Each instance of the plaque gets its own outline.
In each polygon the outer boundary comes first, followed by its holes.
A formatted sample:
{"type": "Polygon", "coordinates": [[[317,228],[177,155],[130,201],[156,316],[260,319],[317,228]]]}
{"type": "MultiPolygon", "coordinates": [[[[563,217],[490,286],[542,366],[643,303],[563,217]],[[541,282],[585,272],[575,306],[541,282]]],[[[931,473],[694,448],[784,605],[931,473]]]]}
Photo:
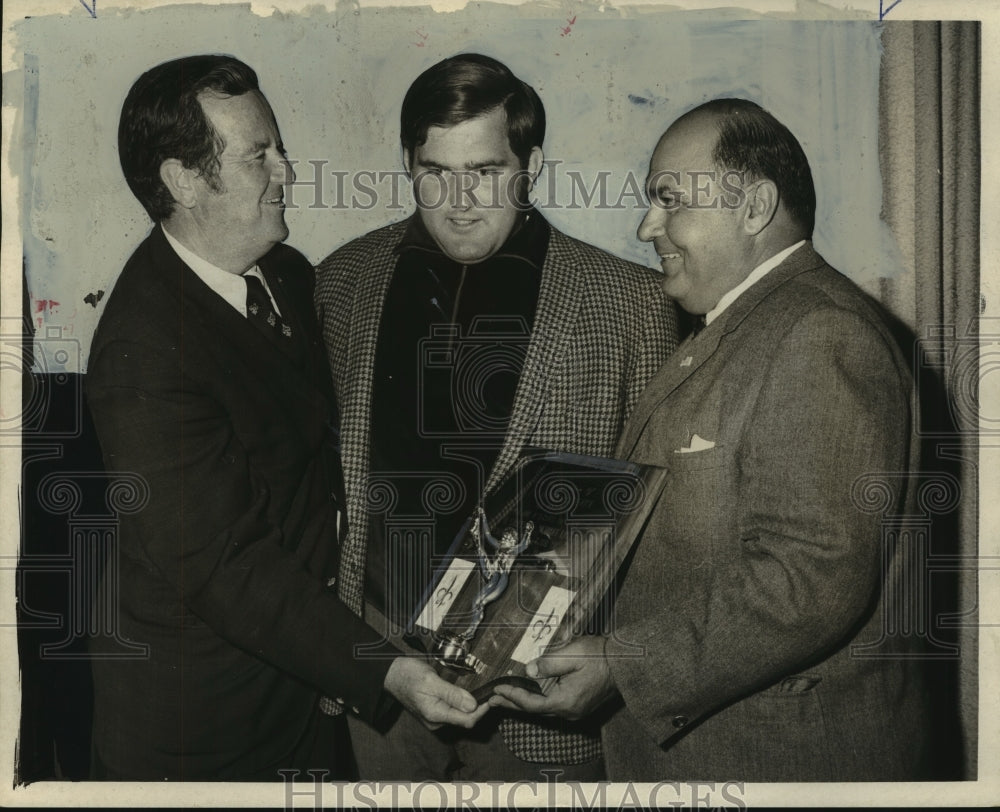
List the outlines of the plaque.
{"type": "Polygon", "coordinates": [[[526,664],[584,632],[603,629],[603,614],[610,610],[611,586],[661,492],[665,469],[609,459],[531,449],[524,451],[512,471],[465,523],[420,601],[407,629],[406,641],[431,656],[441,676],[473,693],[480,702],[491,694],[493,686],[506,681],[538,692],[547,686],[527,677],[526,664]]]}

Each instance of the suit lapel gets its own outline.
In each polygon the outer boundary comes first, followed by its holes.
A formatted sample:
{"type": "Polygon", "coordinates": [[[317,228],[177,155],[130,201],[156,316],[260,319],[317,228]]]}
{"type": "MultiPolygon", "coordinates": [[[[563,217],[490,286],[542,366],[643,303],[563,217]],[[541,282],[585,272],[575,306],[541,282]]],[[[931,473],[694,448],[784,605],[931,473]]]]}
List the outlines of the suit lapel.
{"type": "Polygon", "coordinates": [[[485,490],[492,490],[512,466],[537,424],[556,377],[556,373],[573,330],[582,299],[583,285],[574,283],[573,276],[578,273],[579,263],[575,247],[558,230],[551,226],[550,239],[542,271],[542,277],[533,329],[517,389],[510,422],[503,445],[489,476],[485,490]]]}
{"type": "MultiPolygon", "coordinates": [[[[348,501],[349,521],[358,527],[366,524],[365,511],[369,458],[371,406],[373,396],[375,359],[383,305],[398,260],[394,250],[405,231],[405,220],[389,240],[372,255],[366,272],[357,274],[351,302],[347,352],[335,362],[339,369],[335,382],[341,407],[343,458],[343,465],[348,501]]],[[[349,541],[355,548],[353,552],[363,564],[365,531],[350,534],[349,541]]]]}
{"type": "MultiPolygon", "coordinates": [[[[184,333],[194,345],[199,343],[198,351],[224,360],[219,363],[219,374],[231,374],[235,365],[254,372],[255,377],[267,380],[268,389],[304,406],[321,395],[314,385],[311,372],[292,363],[286,355],[227,302],[208,286],[178,257],[157,226],[151,237],[152,258],[159,267],[160,276],[177,294],[181,318],[188,322],[193,319],[204,338],[198,340],[194,331],[185,328],[184,333]]],[[[283,315],[287,312],[297,327],[305,329],[278,279],[278,272],[263,261],[261,267],[272,290],[276,292],[283,315]]]]}
{"type": "Polygon", "coordinates": [[[625,458],[630,454],[652,415],[671,394],[714,355],[724,337],[738,328],[754,309],[777,288],[801,273],[826,265],[808,242],[746,291],[717,319],[697,336],[684,341],[651,379],[631,416],[616,450],[616,457],[625,458]]]}
{"type": "Polygon", "coordinates": [[[689,337],[671,354],[647,384],[628,422],[616,449],[615,456],[624,459],[628,457],[650,418],[664,400],[706,362],[717,350],[724,331],[719,322],[715,321],[695,337],[689,337]]]}

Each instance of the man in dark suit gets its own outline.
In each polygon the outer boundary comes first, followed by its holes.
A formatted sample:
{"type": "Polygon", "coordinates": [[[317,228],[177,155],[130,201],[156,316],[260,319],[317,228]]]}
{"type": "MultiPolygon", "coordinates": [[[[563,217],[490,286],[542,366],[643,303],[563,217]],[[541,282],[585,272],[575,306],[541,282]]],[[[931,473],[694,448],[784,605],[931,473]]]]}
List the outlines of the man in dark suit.
{"type": "Polygon", "coordinates": [[[117,567],[108,567],[99,600],[117,602],[123,635],[149,649],[145,660],[119,660],[99,649],[93,652],[95,695],[95,777],[123,780],[280,780],[279,768],[318,768],[342,775],[350,754],[332,752],[337,733],[317,708],[320,689],[373,719],[392,694],[427,723],[473,724],[482,712],[470,695],[440,680],[428,665],[383,646],[381,657],[354,658],[355,645],[377,646],[381,638],[339,601],[332,586],[337,563],[339,470],[333,391],[312,304],[314,273],[305,258],[285,245],[283,188],[293,181],[275,120],[251,68],[228,56],[193,56],[158,65],[137,80],[124,103],[119,130],[120,159],[127,182],[157,225],[128,261],[110,297],[92,345],[86,389],[108,470],[137,473],[144,479],[143,507],[121,518],[117,567]]]}
{"type": "Polygon", "coordinates": [[[881,517],[905,515],[914,480],[910,373],[877,305],[812,250],[815,195],[807,159],[794,136],[769,113],[744,100],[717,100],[681,116],[661,138],[651,159],[648,182],[650,208],[638,231],[641,240],[652,242],[663,266],[665,292],[707,325],[678,349],[649,383],[617,447],[619,457],[668,468],[667,483],[639,542],[618,597],[614,635],[581,639],[535,663],[535,674],[561,677],[545,698],[504,686],[492,702],[573,718],[605,705],[612,716],[603,729],[610,779],[786,781],[919,780],[927,731],[927,704],[911,639],[888,636],[893,612],[911,612],[900,580],[910,561],[909,539],[883,530],[881,517]]]}
{"type": "MultiPolygon", "coordinates": [[[[318,266],[317,300],[340,405],[349,533],[345,542],[338,590],[347,604],[390,633],[406,625],[433,571],[481,496],[495,489],[526,445],[599,456],[609,455],[641,390],[677,340],[674,316],[658,289],[656,274],[559,232],[529,202],[530,187],[542,169],[546,118],[539,95],[499,61],[480,54],[461,54],[432,65],[412,83],[401,105],[401,139],[405,166],[413,182],[419,211],[407,220],[373,231],[338,249],[318,266]]],[[[546,780],[546,776],[596,781],[604,776],[597,726],[510,718],[487,720],[475,730],[430,735],[405,714],[386,732],[352,718],[352,736],[363,779],[546,780]]]]}

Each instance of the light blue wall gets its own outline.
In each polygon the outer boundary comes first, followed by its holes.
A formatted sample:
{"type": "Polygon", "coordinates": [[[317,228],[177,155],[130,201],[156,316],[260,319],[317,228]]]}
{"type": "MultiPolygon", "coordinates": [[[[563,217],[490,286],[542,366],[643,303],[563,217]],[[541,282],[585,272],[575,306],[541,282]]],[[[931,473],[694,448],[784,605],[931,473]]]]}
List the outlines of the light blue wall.
{"type": "MultiPolygon", "coordinates": [[[[101,307],[84,303],[86,295],[110,288],[125,261],[150,224],[123,181],[117,159],[116,132],[120,104],[133,80],[154,63],[201,51],[233,53],[256,68],[302,182],[314,177],[311,161],[324,162],[323,207],[312,207],[315,191],[305,184],[295,190],[289,241],[315,262],[349,239],[411,211],[409,187],[399,181],[399,209],[390,209],[392,180],[374,184],[381,196],[374,208],[339,208],[333,172],[401,170],[397,112],[406,87],[420,71],[442,58],[467,49],[499,57],[540,92],[549,117],[545,156],[552,161],[538,191],[550,219],[563,230],[655,268],[653,252],[634,238],[642,210],[628,177],[643,181],[648,156],[660,133],[676,116],[704,100],[723,95],[747,96],[769,109],[799,137],[812,165],[819,196],[817,248],[836,266],[859,281],[903,272],[890,233],[880,221],[881,187],[877,148],[877,110],[880,48],[878,23],[741,20],[714,12],[584,12],[571,22],[553,9],[480,5],[462,12],[436,13],[428,9],[365,9],[343,2],[339,9],[258,17],[245,6],[188,5],[125,13],[100,8],[97,20],[81,13],[27,19],[15,24],[21,69],[4,75],[4,104],[21,106],[11,163],[21,182],[28,284],[39,336],[78,342],[84,359],[101,307]],[[608,203],[621,208],[583,207],[578,188],[573,209],[571,172],[580,172],[588,188],[605,172],[608,203]]],[[[48,352],[38,364],[50,371],[77,366],[48,352]]]]}

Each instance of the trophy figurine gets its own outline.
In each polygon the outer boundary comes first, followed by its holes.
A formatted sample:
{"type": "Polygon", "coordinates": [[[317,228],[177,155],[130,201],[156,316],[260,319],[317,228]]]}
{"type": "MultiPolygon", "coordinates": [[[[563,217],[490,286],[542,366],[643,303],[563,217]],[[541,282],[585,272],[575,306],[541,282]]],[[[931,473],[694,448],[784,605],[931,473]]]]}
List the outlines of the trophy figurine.
{"type": "Polygon", "coordinates": [[[503,594],[507,586],[511,569],[520,554],[529,546],[534,526],[531,520],[525,523],[523,536],[519,537],[515,528],[506,528],[498,541],[491,533],[485,512],[480,505],[470,531],[476,542],[478,557],[478,567],[482,584],[473,602],[471,622],[464,631],[439,633],[434,636],[433,654],[440,663],[446,666],[481,674],[486,667],[485,663],[469,651],[470,644],[485,615],[485,607],[503,594]]]}

